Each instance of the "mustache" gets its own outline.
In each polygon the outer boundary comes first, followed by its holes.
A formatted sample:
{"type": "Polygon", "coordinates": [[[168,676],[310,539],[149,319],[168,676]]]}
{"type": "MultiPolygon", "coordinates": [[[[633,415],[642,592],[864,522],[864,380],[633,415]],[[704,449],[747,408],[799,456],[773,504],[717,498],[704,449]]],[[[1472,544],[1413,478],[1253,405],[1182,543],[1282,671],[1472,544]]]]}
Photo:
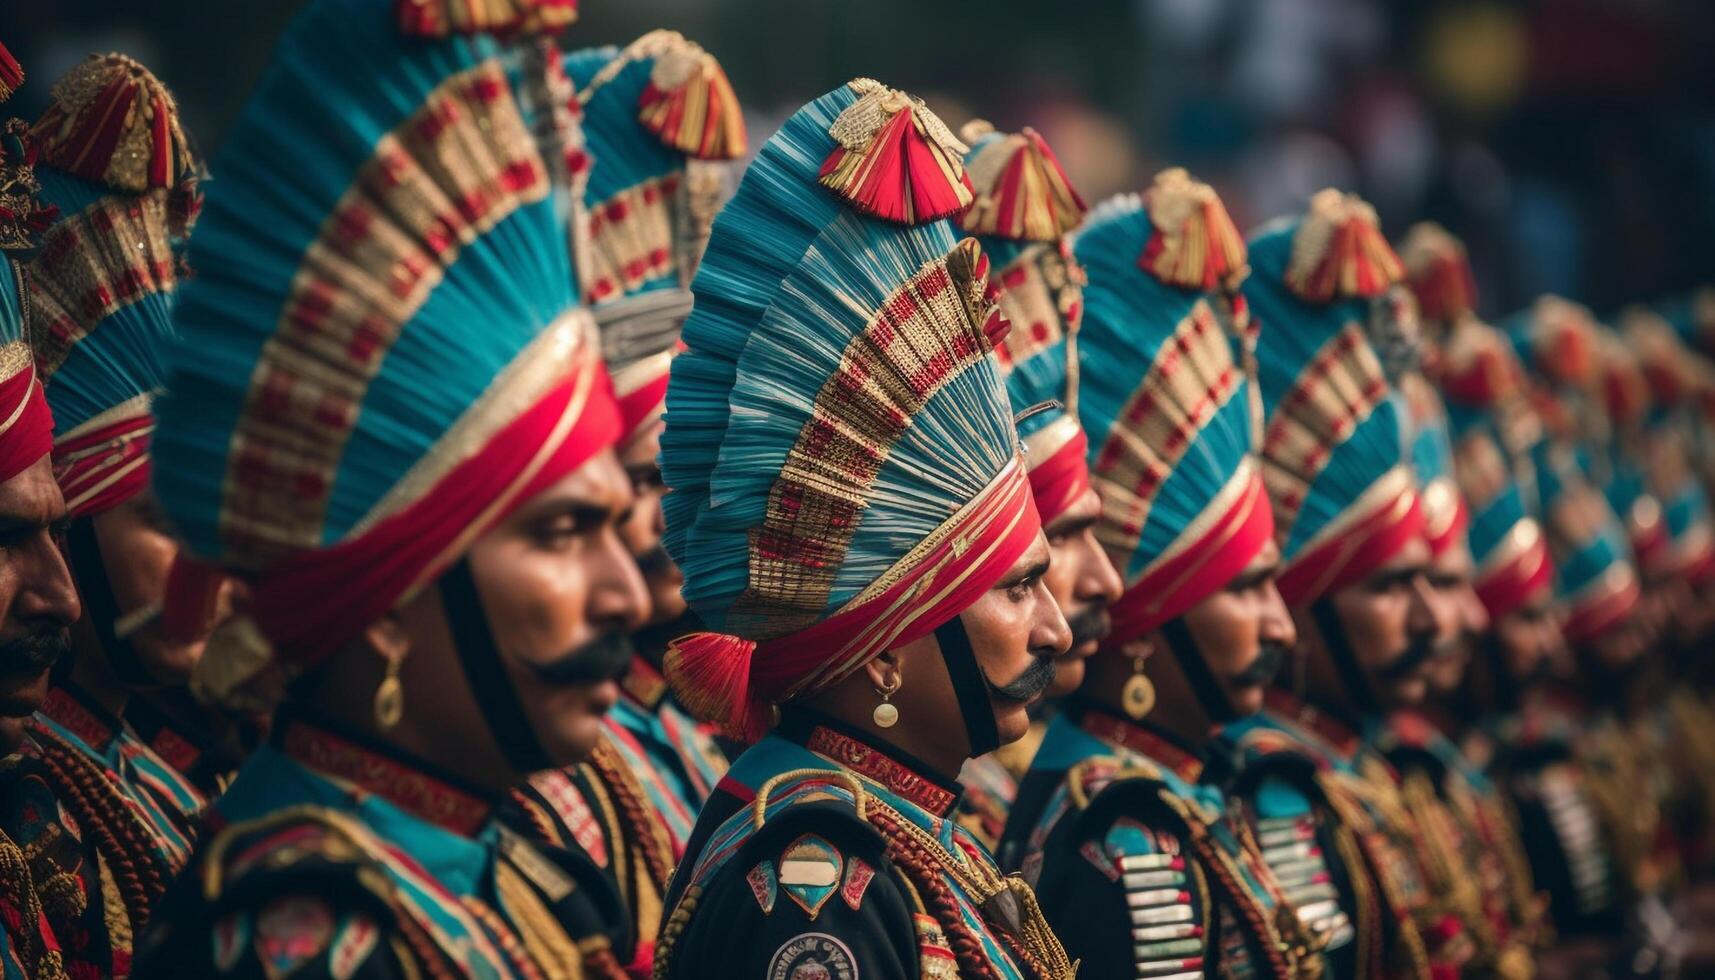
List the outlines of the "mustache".
{"type": "Polygon", "coordinates": [[[1262,641],[1258,655],[1245,669],[1232,676],[1232,682],[1238,686],[1265,686],[1273,681],[1292,652],[1285,644],[1273,641],[1262,641]]]}
{"type": "Polygon", "coordinates": [[[1432,658],[1452,652],[1451,648],[1457,639],[1438,642],[1433,636],[1419,636],[1409,643],[1405,651],[1377,670],[1378,679],[1388,682],[1394,682],[1405,679],[1415,673],[1432,658]]]}
{"type": "Polygon", "coordinates": [[[682,636],[700,631],[704,628],[702,621],[694,612],[688,610],[680,616],[668,621],[645,626],[632,633],[632,643],[637,651],[653,659],[658,663],[672,641],[682,636]]]}
{"type": "Polygon", "coordinates": [[[1111,629],[1111,618],[1106,608],[1102,606],[1091,606],[1077,611],[1067,618],[1069,628],[1072,634],[1072,646],[1077,647],[1089,641],[1098,641],[1106,637],[1111,629]]]}
{"type": "Polygon", "coordinates": [[[633,652],[630,639],[622,633],[609,633],[555,660],[542,664],[525,662],[532,674],[542,683],[552,686],[565,686],[596,683],[621,678],[629,666],[633,652]]]}
{"type": "Polygon", "coordinates": [[[51,630],[27,635],[0,645],[0,676],[15,675],[34,676],[52,668],[71,652],[69,630],[51,630]]]}
{"type": "Polygon", "coordinates": [[[635,562],[640,571],[646,576],[673,567],[673,562],[664,545],[658,544],[646,552],[635,557],[635,562]]]}
{"type": "Polygon", "coordinates": [[[996,685],[984,675],[984,679],[992,696],[1000,700],[1023,704],[1033,701],[1042,695],[1052,683],[1056,674],[1056,665],[1051,657],[1039,657],[1014,680],[1004,685],[996,685]]]}

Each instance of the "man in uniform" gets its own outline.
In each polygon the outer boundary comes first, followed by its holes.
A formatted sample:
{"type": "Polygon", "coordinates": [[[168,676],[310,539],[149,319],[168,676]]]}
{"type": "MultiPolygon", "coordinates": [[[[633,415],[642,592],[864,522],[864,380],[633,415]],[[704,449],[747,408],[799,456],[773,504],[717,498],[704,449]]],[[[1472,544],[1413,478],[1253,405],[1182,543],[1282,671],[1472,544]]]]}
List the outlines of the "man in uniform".
{"type": "Polygon", "coordinates": [[[198,208],[197,171],[171,95],[147,69],[122,54],[86,58],[54,86],[52,103],[34,128],[44,200],[61,214],[28,267],[26,332],[55,422],[53,462],[70,521],[66,539],[85,614],[73,631],[73,656],[56,677],[16,764],[0,775],[0,828],[31,855],[31,872],[68,969],[124,976],[129,972],[134,937],[141,934],[162,891],[187,863],[206,798],[181,769],[154,751],[123,717],[133,691],[185,685],[205,637],[168,637],[159,618],[176,549],[148,495],[151,399],[161,386],[158,352],[171,336],[171,312],[180,271],[176,250],[198,208]]]}
{"type": "MultiPolygon", "coordinates": [[[[34,715],[48,697],[50,669],[70,651],[69,628],[82,614],[77,592],[56,540],[66,509],[50,461],[53,424],[31,353],[23,338],[28,278],[25,262],[55,214],[41,203],[27,123],[11,118],[0,135],[0,200],[6,207],[0,225],[0,417],[9,421],[0,428],[0,519],[7,545],[0,553],[0,758],[13,755],[34,729],[34,715]]],[[[0,976],[7,980],[60,980],[66,976],[64,958],[46,916],[26,849],[0,826],[0,976]]],[[[4,48],[0,46],[0,100],[22,82],[22,70],[4,48]]]]}
{"type": "Polygon", "coordinates": [[[589,162],[573,244],[582,294],[590,298],[622,420],[618,450],[636,500],[621,532],[645,576],[652,602],[651,619],[631,637],[632,654],[602,740],[591,757],[575,766],[538,772],[516,790],[502,816],[521,832],[543,843],[579,850],[613,876],[640,945],[632,969],[647,974],[668,876],[682,854],[696,815],[726,766],[710,734],[673,702],[660,671],[666,640],[691,629],[679,591],[681,575],[660,545],[662,484],[657,461],[668,370],[691,299],[689,287],[725,184],[725,163],[745,151],[743,116],[724,73],[713,56],[673,31],[654,31],[626,46],[586,49],[566,56],[565,71],[577,93],[589,162]]]}
{"type": "MultiPolygon", "coordinates": [[[[1051,702],[1076,690],[1084,678],[1084,663],[1109,628],[1108,606],[1118,597],[1122,583],[1092,531],[1102,503],[1091,485],[1086,461],[1087,439],[1078,419],[1077,335],[1083,314],[1084,275],[1065,237],[1083,217],[1085,208],[1046,142],[1033,129],[1014,134],[997,132],[985,121],[973,120],[961,133],[971,148],[965,159],[976,197],[959,221],[964,230],[977,236],[994,269],[1002,314],[1014,325],[997,351],[1024,447],[1033,494],[1052,556],[1046,583],[1073,631],[1073,646],[1056,664],[1055,678],[1046,695],[1051,702]]],[[[1022,774],[1043,734],[1038,721],[1024,740],[970,761],[962,773],[961,821],[992,851],[998,844],[1022,774]]]]}
{"type": "Polygon", "coordinates": [[[991,260],[946,220],[972,200],[961,161],[967,148],[916,98],[860,78],[800,108],[764,146],[714,225],[669,388],[661,467],[668,486],[666,544],[685,576],[685,598],[710,630],[677,640],[666,657],[667,676],[686,707],[748,743],[703,810],[674,884],[654,966],[658,977],[1070,977],[1073,969],[1023,881],[1002,876],[983,847],[954,819],[962,763],[1022,736],[1071,634],[1043,580],[1050,559],[993,348],[1008,328],[990,288],[991,260]]]}
{"type": "Polygon", "coordinates": [[[1123,195],[1099,206],[1077,235],[1075,253],[1090,274],[1082,352],[1080,417],[1094,437],[1092,474],[1103,505],[1096,534],[1125,575],[1127,590],[1113,608],[1114,629],[1090,663],[1085,682],[1052,722],[1022,786],[1001,851],[1003,867],[1021,867],[1070,954],[1093,976],[1320,976],[1321,958],[1266,865],[1249,828],[1231,821],[1221,784],[1232,771],[1207,755],[1216,726],[1261,709],[1264,688],[1295,639],[1292,621],[1272,582],[1278,559],[1269,503],[1255,456],[1249,383],[1235,353],[1233,296],[1248,269],[1243,240],[1212,188],[1169,169],[1142,195],[1123,195]]]}
{"type": "Polygon", "coordinates": [[[1368,720],[1424,697],[1423,664],[1458,633],[1456,610],[1427,578],[1430,554],[1413,473],[1406,457],[1400,407],[1381,361],[1410,334],[1414,306],[1397,285],[1402,270],[1367,203],[1329,189],[1314,196],[1305,215],[1266,226],[1249,243],[1253,269],[1243,293],[1260,325],[1257,345],[1258,379],[1267,418],[1260,450],[1283,561],[1278,587],[1295,617],[1299,654],[1288,683],[1270,692],[1268,711],[1224,726],[1223,740],[1242,757],[1241,794],[1268,862],[1289,892],[1317,882],[1333,893],[1299,906],[1300,916],[1330,935],[1329,965],[1340,976],[1425,975],[1432,969],[1460,969],[1472,952],[1463,927],[1441,896],[1430,893],[1419,861],[1422,832],[1402,803],[1395,773],[1360,737],[1368,720]]]}
{"type": "Polygon", "coordinates": [[[247,612],[222,626],[198,666],[197,682],[212,698],[281,702],[270,736],[215,805],[197,853],[147,938],[138,976],[621,976],[636,947],[604,871],[568,851],[548,856],[492,821],[494,805],[531,772],[575,763],[597,746],[629,653],[623,638],[648,616],[647,591],[619,531],[633,495],[613,449],[620,422],[591,321],[568,274],[572,180],[586,166],[557,49],[540,34],[572,19],[570,3],[506,7],[368,0],[314,0],[296,18],[228,137],[189,257],[199,274],[181,293],[155,441],[155,491],[190,551],[247,578],[247,612]]]}

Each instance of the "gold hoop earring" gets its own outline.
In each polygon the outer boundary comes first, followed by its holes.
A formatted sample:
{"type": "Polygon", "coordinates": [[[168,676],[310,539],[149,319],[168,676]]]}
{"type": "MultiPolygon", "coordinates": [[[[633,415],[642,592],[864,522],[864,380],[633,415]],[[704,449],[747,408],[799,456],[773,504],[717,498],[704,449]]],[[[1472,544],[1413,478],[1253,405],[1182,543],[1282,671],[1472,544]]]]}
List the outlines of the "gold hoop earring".
{"type": "Polygon", "coordinates": [[[1144,656],[1135,656],[1132,663],[1133,672],[1126,682],[1122,690],[1122,707],[1127,716],[1135,720],[1143,719],[1153,708],[1156,698],[1156,692],[1152,682],[1144,673],[1144,656]]]}
{"type": "Polygon", "coordinates": [[[901,681],[897,674],[890,675],[891,684],[884,688],[875,688],[876,692],[881,698],[881,702],[874,709],[872,713],[872,720],[877,727],[887,729],[896,725],[899,719],[899,713],[898,708],[890,703],[891,696],[900,688],[901,681]]]}
{"type": "Polygon", "coordinates": [[[387,662],[386,675],[376,689],[373,702],[374,721],[378,729],[384,732],[392,729],[398,725],[403,715],[403,690],[399,675],[402,658],[389,657],[387,662]]]}

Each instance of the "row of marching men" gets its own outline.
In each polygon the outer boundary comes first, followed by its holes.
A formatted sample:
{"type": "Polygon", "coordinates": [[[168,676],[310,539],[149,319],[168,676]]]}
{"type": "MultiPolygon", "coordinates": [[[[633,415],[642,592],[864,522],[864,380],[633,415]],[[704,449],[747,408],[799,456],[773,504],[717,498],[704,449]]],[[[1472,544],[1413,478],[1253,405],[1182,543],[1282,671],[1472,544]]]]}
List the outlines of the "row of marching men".
{"type": "MultiPolygon", "coordinates": [[[[1212,189],[1179,169],[1088,211],[1039,135],[947,126],[910,94],[857,78],[792,114],[734,184],[728,162],[748,152],[738,102],[715,58],[674,33],[562,55],[570,1],[312,0],[286,32],[206,181],[167,89],[129,57],[93,56],[55,84],[46,114],[5,130],[0,398],[0,968],[12,977],[1058,977],[1579,975],[1669,971],[1683,958],[1682,902],[1715,854],[1715,727],[1694,653],[1707,638],[1715,552],[1707,501],[1715,370],[1693,353],[1698,305],[1629,315],[1619,334],[1552,299],[1494,328],[1478,320],[1463,249],[1436,228],[1414,228],[1396,254],[1367,204],[1334,190],[1244,238],[1212,189]]],[[[23,81],[6,54],[0,87],[23,81]]]]}

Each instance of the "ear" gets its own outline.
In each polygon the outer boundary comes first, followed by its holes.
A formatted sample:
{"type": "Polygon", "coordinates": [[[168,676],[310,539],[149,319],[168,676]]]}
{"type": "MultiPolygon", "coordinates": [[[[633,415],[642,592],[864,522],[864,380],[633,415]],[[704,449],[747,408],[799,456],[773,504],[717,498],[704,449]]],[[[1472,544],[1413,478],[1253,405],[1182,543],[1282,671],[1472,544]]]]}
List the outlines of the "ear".
{"type": "Polygon", "coordinates": [[[1126,641],[1121,647],[1122,654],[1130,659],[1145,658],[1153,655],[1157,648],[1155,640],[1156,634],[1152,632],[1143,636],[1126,641]]]}
{"type": "Polygon", "coordinates": [[[892,650],[887,650],[867,662],[863,668],[871,685],[879,690],[897,685],[902,679],[901,659],[898,653],[892,650]]]}
{"type": "Polygon", "coordinates": [[[411,648],[410,636],[397,610],[391,610],[365,627],[362,636],[368,648],[385,662],[402,663],[411,648]]]}

